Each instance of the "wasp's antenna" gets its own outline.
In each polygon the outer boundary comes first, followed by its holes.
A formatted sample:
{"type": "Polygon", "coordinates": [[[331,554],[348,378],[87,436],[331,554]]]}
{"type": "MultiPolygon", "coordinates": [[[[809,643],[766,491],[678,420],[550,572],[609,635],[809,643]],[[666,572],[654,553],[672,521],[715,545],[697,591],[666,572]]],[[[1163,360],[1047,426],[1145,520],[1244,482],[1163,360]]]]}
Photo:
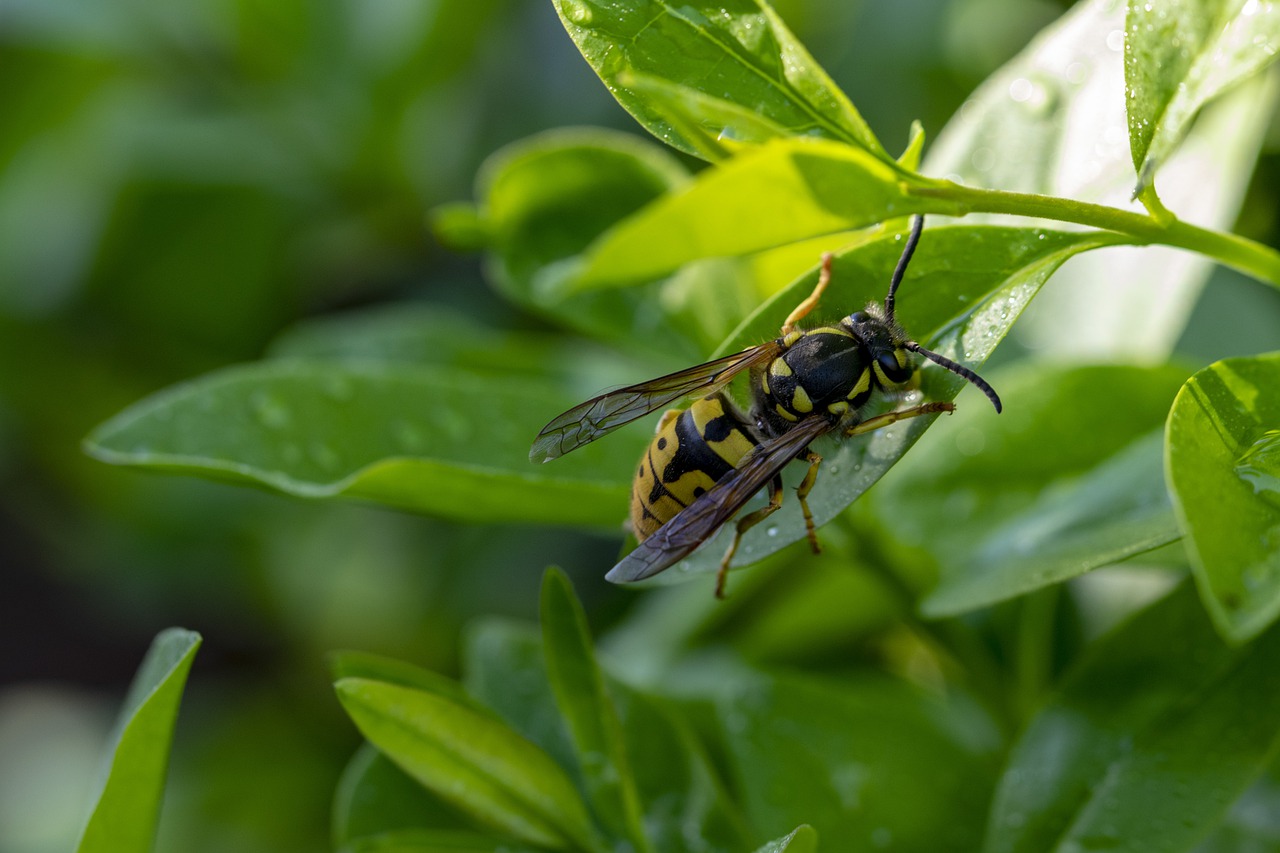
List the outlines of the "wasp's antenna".
{"type": "Polygon", "coordinates": [[[980,389],[989,398],[998,414],[1002,411],[1002,403],[997,393],[988,383],[973,371],[944,356],[926,349],[914,341],[907,341],[902,345],[908,350],[918,353],[948,370],[962,377],[980,389]]]}
{"type": "Polygon", "coordinates": [[[892,276],[889,289],[884,301],[885,314],[887,321],[891,324],[895,322],[894,312],[896,291],[900,284],[918,243],[923,229],[923,215],[917,214],[913,219],[911,229],[905,247],[892,276]]]}

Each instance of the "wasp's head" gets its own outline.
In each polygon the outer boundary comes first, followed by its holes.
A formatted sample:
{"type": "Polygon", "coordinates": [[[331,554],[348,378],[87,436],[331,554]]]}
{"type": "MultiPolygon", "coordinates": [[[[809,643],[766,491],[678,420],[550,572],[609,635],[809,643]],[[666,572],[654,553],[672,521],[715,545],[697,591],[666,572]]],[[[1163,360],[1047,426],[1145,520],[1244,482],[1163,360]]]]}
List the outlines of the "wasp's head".
{"type": "Polygon", "coordinates": [[[926,349],[906,335],[895,321],[895,303],[896,293],[921,236],[923,225],[923,215],[916,215],[904,249],[893,274],[882,311],[873,303],[863,312],[858,312],[845,319],[847,324],[858,324],[869,337],[868,349],[877,372],[889,378],[895,375],[888,367],[897,363],[899,372],[905,371],[905,377],[895,384],[902,384],[914,371],[906,352],[915,352],[963,378],[983,391],[999,413],[1002,409],[1000,398],[991,386],[973,371],[944,356],[926,349]],[[886,346],[880,341],[888,341],[888,346],[877,350],[873,346],[886,346]]]}
{"type": "Polygon", "coordinates": [[[886,318],[878,305],[872,303],[863,311],[856,312],[844,319],[841,324],[861,343],[867,361],[882,387],[891,388],[902,386],[910,380],[915,371],[907,345],[910,341],[902,330],[891,320],[886,318]]]}

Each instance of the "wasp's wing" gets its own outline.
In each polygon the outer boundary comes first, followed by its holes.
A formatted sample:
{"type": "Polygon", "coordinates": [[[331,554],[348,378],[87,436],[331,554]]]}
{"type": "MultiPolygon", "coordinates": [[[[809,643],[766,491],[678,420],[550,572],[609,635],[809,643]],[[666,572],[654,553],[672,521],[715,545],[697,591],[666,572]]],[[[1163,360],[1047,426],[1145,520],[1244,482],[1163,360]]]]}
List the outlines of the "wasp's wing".
{"type": "Polygon", "coordinates": [[[804,451],[812,441],[832,428],[824,417],[812,417],[801,421],[778,438],[761,445],[735,471],[731,471],[712,488],[652,534],[607,573],[606,579],[616,583],[634,582],[653,576],[685,558],[739,511],[748,500],[804,451]]]}
{"type": "Polygon", "coordinates": [[[530,452],[530,460],[546,462],[563,455],[621,426],[699,390],[709,391],[722,386],[744,370],[766,363],[782,350],[776,342],[772,342],[642,383],[605,393],[568,410],[548,423],[537,436],[530,452]]]}

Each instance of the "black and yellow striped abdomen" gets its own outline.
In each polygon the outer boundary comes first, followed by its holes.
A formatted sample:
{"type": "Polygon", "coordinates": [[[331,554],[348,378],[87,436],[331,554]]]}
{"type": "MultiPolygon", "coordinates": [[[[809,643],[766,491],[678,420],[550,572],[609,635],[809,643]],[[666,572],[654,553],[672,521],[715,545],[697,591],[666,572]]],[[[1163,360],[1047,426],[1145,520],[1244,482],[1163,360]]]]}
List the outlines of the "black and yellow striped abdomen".
{"type": "Polygon", "coordinates": [[[642,458],[633,485],[631,505],[631,524],[637,538],[642,541],[707,491],[737,465],[758,442],[754,428],[723,393],[716,393],[695,401],[688,409],[668,411],[661,420],[655,437],[642,458]]]}

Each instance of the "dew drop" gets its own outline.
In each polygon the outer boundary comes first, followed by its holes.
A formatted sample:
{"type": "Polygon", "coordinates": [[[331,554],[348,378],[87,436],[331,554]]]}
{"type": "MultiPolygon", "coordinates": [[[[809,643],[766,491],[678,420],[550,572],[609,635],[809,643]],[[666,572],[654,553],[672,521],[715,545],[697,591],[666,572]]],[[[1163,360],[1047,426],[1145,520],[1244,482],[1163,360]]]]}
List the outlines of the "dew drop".
{"type": "Polygon", "coordinates": [[[332,471],[338,468],[341,460],[337,451],[328,444],[321,442],[314,442],[310,447],[310,457],[323,470],[332,471]]]}
{"type": "Polygon", "coordinates": [[[561,8],[570,22],[582,26],[588,26],[592,23],[594,15],[589,5],[579,0],[562,0],[561,4],[561,8]]]}
{"type": "Polygon", "coordinates": [[[419,426],[411,422],[403,420],[396,420],[391,427],[393,439],[399,451],[412,455],[420,454],[426,447],[427,442],[425,433],[419,426]]]}
{"type": "Polygon", "coordinates": [[[1265,432],[1240,455],[1234,468],[1234,473],[1251,487],[1255,495],[1262,497],[1270,502],[1280,505],[1280,430],[1273,429],[1265,432]]]}
{"type": "Polygon", "coordinates": [[[250,403],[255,416],[260,424],[268,429],[279,430],[288,427],[293,419],[287,404],[269,392],[259,391],[252,396],[250,403]]]}

